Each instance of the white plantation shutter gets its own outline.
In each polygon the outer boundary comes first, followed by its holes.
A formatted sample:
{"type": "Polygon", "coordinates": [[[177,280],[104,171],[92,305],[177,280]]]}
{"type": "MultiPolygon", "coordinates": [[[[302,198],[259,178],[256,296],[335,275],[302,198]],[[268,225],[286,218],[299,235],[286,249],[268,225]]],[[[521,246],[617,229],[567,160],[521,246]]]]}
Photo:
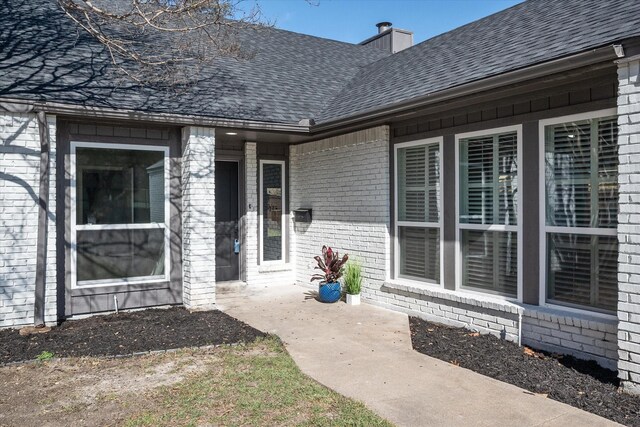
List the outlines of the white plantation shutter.
{"type": "Polygon", "coordinates": [[[489,224],[493,223],[494,205],[494,169],[493,165],[494,151],[494,141],[493,137],[469,139],[463,142],[462,158],[463,166],[461,177],[466,196],[463,198],[461,222],[476,224],[489,224]]]}
{"type": "Polygon", "coordinates": [[[491,234],[483,231],[469,230],[462,230],[463,252],[463,284],[466,286],[479,289],[491,289],[494,276],[494,240],[491,234]]]}
{"type": "Polygon", "coordinates": [[[398,207],[397,231],[399,246],[399,275],[428,281],[439,282],[440,278],[440,244],[439,225],[441,208],[440,203],[440,148],[438,143],[432,143],[401,148],[397,148],[397,169],[398,207]]]}
{"type": "Polygon", "coordinates": [[[586,122],[578,125],[559,125],[548,129],[546,162],[547,172],[547,194],[549,201],[547,211],[547,224],[556,226],[573,227],[580,226],[587,227],[591,226],[591,186],[592,182],[591,157],[592,157],[590,124],[586,122]]]}
{"type": "Polygon", "coordinates": [[[399,201],[398,212],[400,221],[427,222],[438,222],[440,209],[440,180],[439,147],[435,144],[398,149],[398,181],[399,201]]]}
{"type": "Polygon", "coordinates": [[[517,253],[518,244],[517,225],[518,186],[517,135],[516,131],[500,134],[464,139],[460,143],[460,211],[459,226],[461,230],[462,266],[462,287],[515,297],[517,293],[518,264],[517,253]],[[489,227],[499,225],[499,230],[489,231],[489,227]]]}
{"type": "Polygon", "coordinates": [[[597,273],[595,279],[592,304],[607,310],[615,311],[617,309],[618,297],[618,240],[617,236],[596,236],[597,241],[593,243],[597,248],[597,258],[594,263],[597,267],[596,269],[597,273]]]}
{"type": "Polygon", "coordinates": [[[617,227],[618,204],[618,154],[617,131],[618,127],[616,118],[610,118],[598,122],[598,185],[598,227],[607,228],[613,228],[617,227]]]}
{"type": "Polygon", "coordinates": [[[546,221],[547,275],[547,298],[556,303],[589,307],[600,310],[615,311],[617,303],[617,270],[618,242],[616,234],[618,207],[618,171],[617,118],[605,118],[547,126],[545,132],[546,221]]]}
{"type": "Polygon", "coordinates": [[[506,295],[517,295],[517,268],[518,262],[517,253],[518,237],[516,232],[494,232],[494,237],[498,244],[497,257],[497,266],[498,278],[496,286],[497,291],[506,295]]]}
{"type": "Polygon", "coordinates": [[[400,257],[400,271],[402,275],[418,278],[431,279],[437,282],[439,279],[440,261],[439,250],[439,229],[435,228],[405,227],[399,227],[400,257]]]}
{"type": "Polygon", "coordinates": [[[463,250],[463,283],[465,287],[507,295],[517,295],[517,232],[492,232],[472,230],[462,230],[463,250]]]}
{"type": "Polygon", "coordinates": [[[427,146],[428,163],[427,176],[427,196],[428,203],[427,222],[438,222],[440,218],[440,151],[439,146],[435,144],[427,146]]]}
{"type": "Polygon", "coordinates": [[[508,225],[517,225],[517,205],[518,201],[517,196],[518,192],[517,173],[517,134],[513,133],[498,135],[498,171],[499,175],[498,180],[498,223],[508,225]]]}
{"type": "Polygon", "coordinates": [[[580,234],[556,233],[547,233],[547,260],[549,295],[555,302],[566,303],[597,308],[605,310],[615,311],[618,299],[617,282],[618,241],[616,236],[603,236],[580,234]]]}

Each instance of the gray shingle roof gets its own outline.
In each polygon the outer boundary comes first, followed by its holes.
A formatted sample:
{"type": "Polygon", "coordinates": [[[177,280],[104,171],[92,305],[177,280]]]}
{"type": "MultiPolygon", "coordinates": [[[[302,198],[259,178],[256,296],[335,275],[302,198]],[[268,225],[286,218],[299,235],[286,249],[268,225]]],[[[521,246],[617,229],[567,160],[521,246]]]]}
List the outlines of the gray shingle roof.
{"type": "Polygon", "coordinates": [[[55,0],[3,0],[0,4],[0,97],[47,100],[100,107],[283,123],[295,123],[304,118],[314,118],[319,123],[393,105],[466,83],[595,48],[626,38],[640,36],[640,7],[635,0],[532,0],[433,38],[392,56],[370,47],[354,45],[275,29],[249,30],[241,34],[241,39],[255,56],[246,62],[222,57],[203,67],[198,83],[191,89],[173,94],[136,86],[115,79],[103,48],[88,36],[78,32],[72,22],[62,15],[55,0]]]}
{"type": "Polygon", "coordinates": [[[531,0],[433,38],[363,68],[318,117],[317,121],[321,122],[379,108],[433,93],[469,82],[599,47],[621,39],[640,35],[640,3],[636,0],[531,0]]]}
{"type": "Polygon", "coordinates": [[[61,11],[54,0],[1,0],[0,5],[0,97],[35,99],[113,108],[172,113],[284,123],[297,123],[300,119],[315,117],[362,66],[386,56],[386,53],[371,48],[269,28],[243,31],[239,36],[247,52],[255,53],[253,58],[246,61],[229,58],[219,58],[201,69],[201,78],[192,90],[175,94],[137,87],[116,78],[110,70],[110,63],[102,47],[89,37],[77,31],[74,25],[61,11]]]}

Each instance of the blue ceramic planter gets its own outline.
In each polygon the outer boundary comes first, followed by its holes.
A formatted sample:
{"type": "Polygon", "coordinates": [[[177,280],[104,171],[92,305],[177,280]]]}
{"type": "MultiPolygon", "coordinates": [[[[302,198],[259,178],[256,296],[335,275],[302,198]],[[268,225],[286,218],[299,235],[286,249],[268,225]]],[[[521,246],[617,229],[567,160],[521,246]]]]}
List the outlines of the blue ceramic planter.
{"type": "Polygon", "coordinates": [[[329,283],[323,284],[319,286],[319,298],[321,302],[328,303],[333,303],[339,300],[341,296],[341,288],[339,282],[335,282],[333,283],[329,283]]]}

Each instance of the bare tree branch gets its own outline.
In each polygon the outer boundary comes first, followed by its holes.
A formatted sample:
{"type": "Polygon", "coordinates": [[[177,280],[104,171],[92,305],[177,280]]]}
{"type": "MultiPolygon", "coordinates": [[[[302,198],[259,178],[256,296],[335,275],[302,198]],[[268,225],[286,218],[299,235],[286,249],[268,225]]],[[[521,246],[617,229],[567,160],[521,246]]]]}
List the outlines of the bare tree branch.
{"type": "Polygon", "coordinates": [[[203,64],[212,62],[216,57],[227,57],[241,59],[249,57],[251,53],[244,50],[237,36],[242,28],[269,25],[263,20],[257,4],[247,11],[241,7],[244,0],[57,0],[59,5],[68,17],[76,23],[78,27],[104,45],[111,61],[117,70],[138,84],[157,86],[171,86],[182,85],[194,80],[203,64]]]}

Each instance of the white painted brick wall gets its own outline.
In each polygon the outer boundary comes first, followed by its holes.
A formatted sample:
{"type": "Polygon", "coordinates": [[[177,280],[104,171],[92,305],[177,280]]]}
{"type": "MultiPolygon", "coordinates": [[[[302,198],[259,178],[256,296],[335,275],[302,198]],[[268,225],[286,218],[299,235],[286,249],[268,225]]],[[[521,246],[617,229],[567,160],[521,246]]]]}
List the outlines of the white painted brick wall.
{"type": "Polygon", "coordinates": [[[378,127],[290,147],[290,209],[312,208],[312,222],[308,224],[292,224],[292,251],[295,264],[295,279],[298,284],[309,285],[315,263],[313,256],[320,254],[323,243],[361,261],[363,268],[363,298],[372,298],[384,283],[389,273],[390,257],[389,223],[390,219],[389,204],[390,189],[389,182],[389,129],[385,126],[378,127]]]}
{"type": "Polygon", "coordinates": [[[431,287],[406,285],[401,282],[389,281],[380,291],[376,291],[372,297],[366,300],[371,303],[396,310],[434,322],[490,334],[514,342],[518,341],[518,314],[522,312],[522,307],[509,302],[494,300],[473,295],[457,293],[453,291],[431,287]]]}
{"type": "Polygon", "coordinates": [[[593,360],[607,368],[615,370],[617,357],[617,326],[615,321],[606,320],[593,316],[560,314],[555,310],[529,305],[518,304],[484,298],[479,295],[463,294],[443,289],[406,285],[401,282],[389,281],[381,291],[377,291],[369,301],[374,304],[397,310],[435,322],[491,334],[513,342],[518,342],[518,314],[522,313],[522,343],[534,348],[562,354],[570,354],[582,359],[593,360]]]}
{"type": "Polygon", "coordinates": [[[618,321],[618,374],[626,391],[640,393],[640,173],[640,110],[640,58],[619,62],[618,69],[619,87],[618,91],[619,161],[619,199],[620,209],[618,217],[619,263],[618,280],[619,284],[618,321]]]}
{"type": "Polygon", "coordinates": [[[538,349],[564,354],[569,354],[582,359],[592,360],[609,369],[616,370],[618,356],[617,351],[617,322],[586,315],[562,315],[553,310],[534,306],[525,306],[522,331],[523,336],[522,343],[538,349]]]}
{"type": "Polygon", "coordinates": [[[243,218],[244,274],[244,279],[248,286],[254,287],[287,285],[294,283],[293,274],[293,263],[291,259],[288,264],[268,266],[260,266],[258,262],[258,208],[259,204],[257,183],[258,165],[256,143],[246,142],[244,147],[245,155],[245,214],[243,218]]]}
{"type": "Polygon", "coordinates": [[[189,133],[184,149],[182,164],[183,185],[182,202],[183,282],[183,304],[190,309],[207,309],[215,307],[215,205],[213,197],[215,193],[215,132],[214,128],[191,127],[186,129],[189,133]]]}
{"type": "MultiPolygon", "coordinates": [[[[35,281],[38,216],[40,148],[38,125],[35,114],[0,114],[0,327],[15,327],[34,323],[35,281]]],[[[56,134],[55,117],[51,116],[47,119],[52,143],[51,150],[50,202],[48,232],[48,244],[45,303],[45,320],[49,325],[57,321],[56,302],[56,269],[55,184],[55,138],[56,134]]]]}
{"type": "Polygon", "coordinates": [[[249,284],[254,282],[258,275],[258,245],[257,238],[258,216],[257,170],[257,150],[256,143],[252,142],[246,142],[244,147],[245,155],[245,214],[243,218],[243,230],[244,280],[249,284]]]}

